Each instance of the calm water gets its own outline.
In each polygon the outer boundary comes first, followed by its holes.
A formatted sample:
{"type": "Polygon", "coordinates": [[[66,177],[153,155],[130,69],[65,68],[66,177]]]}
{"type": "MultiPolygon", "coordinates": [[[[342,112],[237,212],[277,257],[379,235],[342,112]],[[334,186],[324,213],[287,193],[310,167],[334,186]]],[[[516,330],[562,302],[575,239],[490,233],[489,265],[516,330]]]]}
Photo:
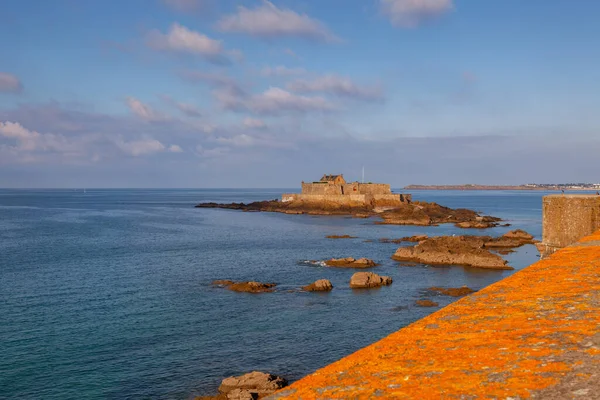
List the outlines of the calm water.
{"type": "MultiPolygon", "coordinates": [[[[202,201],[234,202],[278,198],[284,190],[89,190],[85,192],[68,190],[0,190],[0,398],[39,399],[134,399],[147,398],[184,399],[214,392],[222,377],[260,369],[296,379],[364,346],[436,310],[412,306],[417,299],[427,297],[426,287],[467,285],[478,290],[508,275],[513,271],[491,271],[453,267],[404,266],[389,259],[398,245],[378,243],[376,239],[421,234],[500,234],[519,227],[539,237],[541,233],[541,192],[414,192],[414,199],[435,201],[447,206],[471,208],[507,219],[514,226],[483,231],[461,230],[452,226],[422,227],[373,225],[372,220],[196,209],[192,205],[202,201]],[[305,265],[300,261],[344,256],[369,257],[383,264],[372,271],[394,277],[392,286],[368,291],[351,291],[347,284],[354,271],[305,265]],[[278,292],[258,295],[231,292],[209,286],[213,279],[255,280],[279,283],[278,292]],[[330,279],[336,288],[329,294],[302,293],[289,291],[322,278],[330,279]],[[360,239],[326,240],[328,234],[351,234],[360,239]]],[[[517,270],[538,260],[534,246],[526,246],[506,257],[517,270]]],[[[453,299],[433,296],[443,306],[453,299]]]]}

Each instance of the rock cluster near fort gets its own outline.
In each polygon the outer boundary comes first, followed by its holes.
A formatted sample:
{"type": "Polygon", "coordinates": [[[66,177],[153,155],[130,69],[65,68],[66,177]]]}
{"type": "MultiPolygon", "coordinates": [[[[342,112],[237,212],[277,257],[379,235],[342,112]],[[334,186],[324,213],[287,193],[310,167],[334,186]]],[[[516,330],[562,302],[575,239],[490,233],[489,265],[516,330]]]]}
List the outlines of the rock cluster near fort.
{"type": "Polygon", "coordinates": [[[384,220],[376,223],[383,224],[410,225],[428,226],[446,223],[452,223],[461,228],[487,228],[497,226],[500,219],[492,216],[482,216],[478,213],[474,211],[466,209],[454,209],[442,206],[436,203],[431,203],[416,201],[390,210],[384,211],[379,216],[384,220]]]}

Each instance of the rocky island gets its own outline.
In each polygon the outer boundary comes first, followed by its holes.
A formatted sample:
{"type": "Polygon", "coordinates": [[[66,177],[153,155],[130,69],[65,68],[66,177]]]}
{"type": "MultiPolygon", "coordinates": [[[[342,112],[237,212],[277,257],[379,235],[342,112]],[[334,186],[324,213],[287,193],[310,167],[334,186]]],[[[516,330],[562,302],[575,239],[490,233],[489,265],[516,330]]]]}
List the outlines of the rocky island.
{"type": "Polygon", "coordinates": [[[465,209],[454,209],[442,206],[438,204],[419,201],[413,202],[411,194],[396,194],[392,192],[389,184],[373,183],[346,182],[342,175],[325,175],[318,181],[308,183],[302,182],[301,194],[283,194],[281,200],[277,199],[250,203],[235,203],[223,204],[211,202],[198,204],[196,208],[217,208],[247,211],[279,212],[289,214],[334,215],[349,215],[359,218],[378,216],[382,219],[381,224],[414,225],[426,226],[452,223],[461,228],[487,228],[497,226],[501,219],[490,216],[482,216],[476,211],[465,209]]]}

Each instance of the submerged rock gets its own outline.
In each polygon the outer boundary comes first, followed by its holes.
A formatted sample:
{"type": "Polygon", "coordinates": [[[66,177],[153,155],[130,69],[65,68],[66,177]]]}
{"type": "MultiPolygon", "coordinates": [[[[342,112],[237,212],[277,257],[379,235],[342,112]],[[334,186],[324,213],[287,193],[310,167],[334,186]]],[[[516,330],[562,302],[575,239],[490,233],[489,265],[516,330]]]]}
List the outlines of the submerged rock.
{"type": "Polygon", "coordinates": [[[459,297],[467,295],[475,292],[476,291],[472,289],[465,286],[458,288],[453,288],[431,287],[427,289],[431,291],[437,292],[441,294],[450,296],[455,297],[459,297]]]}
{"type": "Polygon", "coordinates": [[[454,237],[446,236],[429,238],[423,241],[414,246],[404,247],[400,247],[391,258],[397,261],[402,261],[415,262],[434,265],[459,265],[492,269],[501,269],[512,270],[513,268],[506,265],[508,263],[499,256],[484,248],[487,239],[475,236],[458,236],[454,237]]]}
{"type": "Polygon", "coordinates": [[[430,300],[424,299],[426,300],[418,300],[414,303],[418,306],[421,307],[437,307],[439,304],[436,302],[430,300]]]}
{"type": "Polygon", "coordinates": [[[329,235],[325,237],[329,239],[350,239],[357,238],[356,236],[344,235],[329,235]]]}
{"type": "Polygon", "coordinates": [[[218,389],[219,394],[215,396],[206,396],[198,397],[194,400],[251,400],[263,398],[288,385],[287,380],[281,377],[263,372],[254,371],[237,377],[232,376],[224,379],[218,389]]]}
{"type": "Polygon", "coordinates": [[[309,285],[302,287],[303,290],[312,292],[313,291],[331,291],[333,288],[332,282],[326,279],[320,279],[309,285]]]}
{"type": "Polygon", "coordinates": [[[274,283],[263,283],[254,281],[242,282],[236,282],[229,280],[216,280],[211,283],[216,286],[220,286],[232,291],[253,293],[272,292],[276,284],[274,283]]]}
{"type": "Polygon", "coordinates": [[[373,267],[379,265],[372,260],[367,258],[361,258],[357,259],[350,257],[342,258],[337,259],[333,258],[324,262],[326,266],[336,267],[359,268],[368,268],[373,267]]]}
{"type": "Polygon", "coordinates": [[[383,286],[388,285],[392,283],[392,278],[388,276],[381,276],[377,274],[370,272],[358,272],[353,274],[350,281],[350,288],[369,288],[383,286]]]}

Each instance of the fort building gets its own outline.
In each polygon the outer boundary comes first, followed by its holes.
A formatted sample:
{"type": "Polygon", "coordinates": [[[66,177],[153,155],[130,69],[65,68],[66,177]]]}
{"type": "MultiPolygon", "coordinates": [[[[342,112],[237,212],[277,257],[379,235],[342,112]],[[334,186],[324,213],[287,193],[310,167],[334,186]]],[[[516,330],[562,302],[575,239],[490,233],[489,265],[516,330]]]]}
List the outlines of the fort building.
{"type": "Polygon", "coordinates": [[[301,194],[284,194],[282,197],[282,202],[300,202],[308,204],[313,203],[330,203],[345,207],[388,208],[398,207],[403,204],[411,202],[411,196],[406,194],[398,194],[392,193],[390,184],[374,183],[346,182],[342,174],[337,175],[325,174],[319,181],[309,182],[301,182],[301,194]]]}

